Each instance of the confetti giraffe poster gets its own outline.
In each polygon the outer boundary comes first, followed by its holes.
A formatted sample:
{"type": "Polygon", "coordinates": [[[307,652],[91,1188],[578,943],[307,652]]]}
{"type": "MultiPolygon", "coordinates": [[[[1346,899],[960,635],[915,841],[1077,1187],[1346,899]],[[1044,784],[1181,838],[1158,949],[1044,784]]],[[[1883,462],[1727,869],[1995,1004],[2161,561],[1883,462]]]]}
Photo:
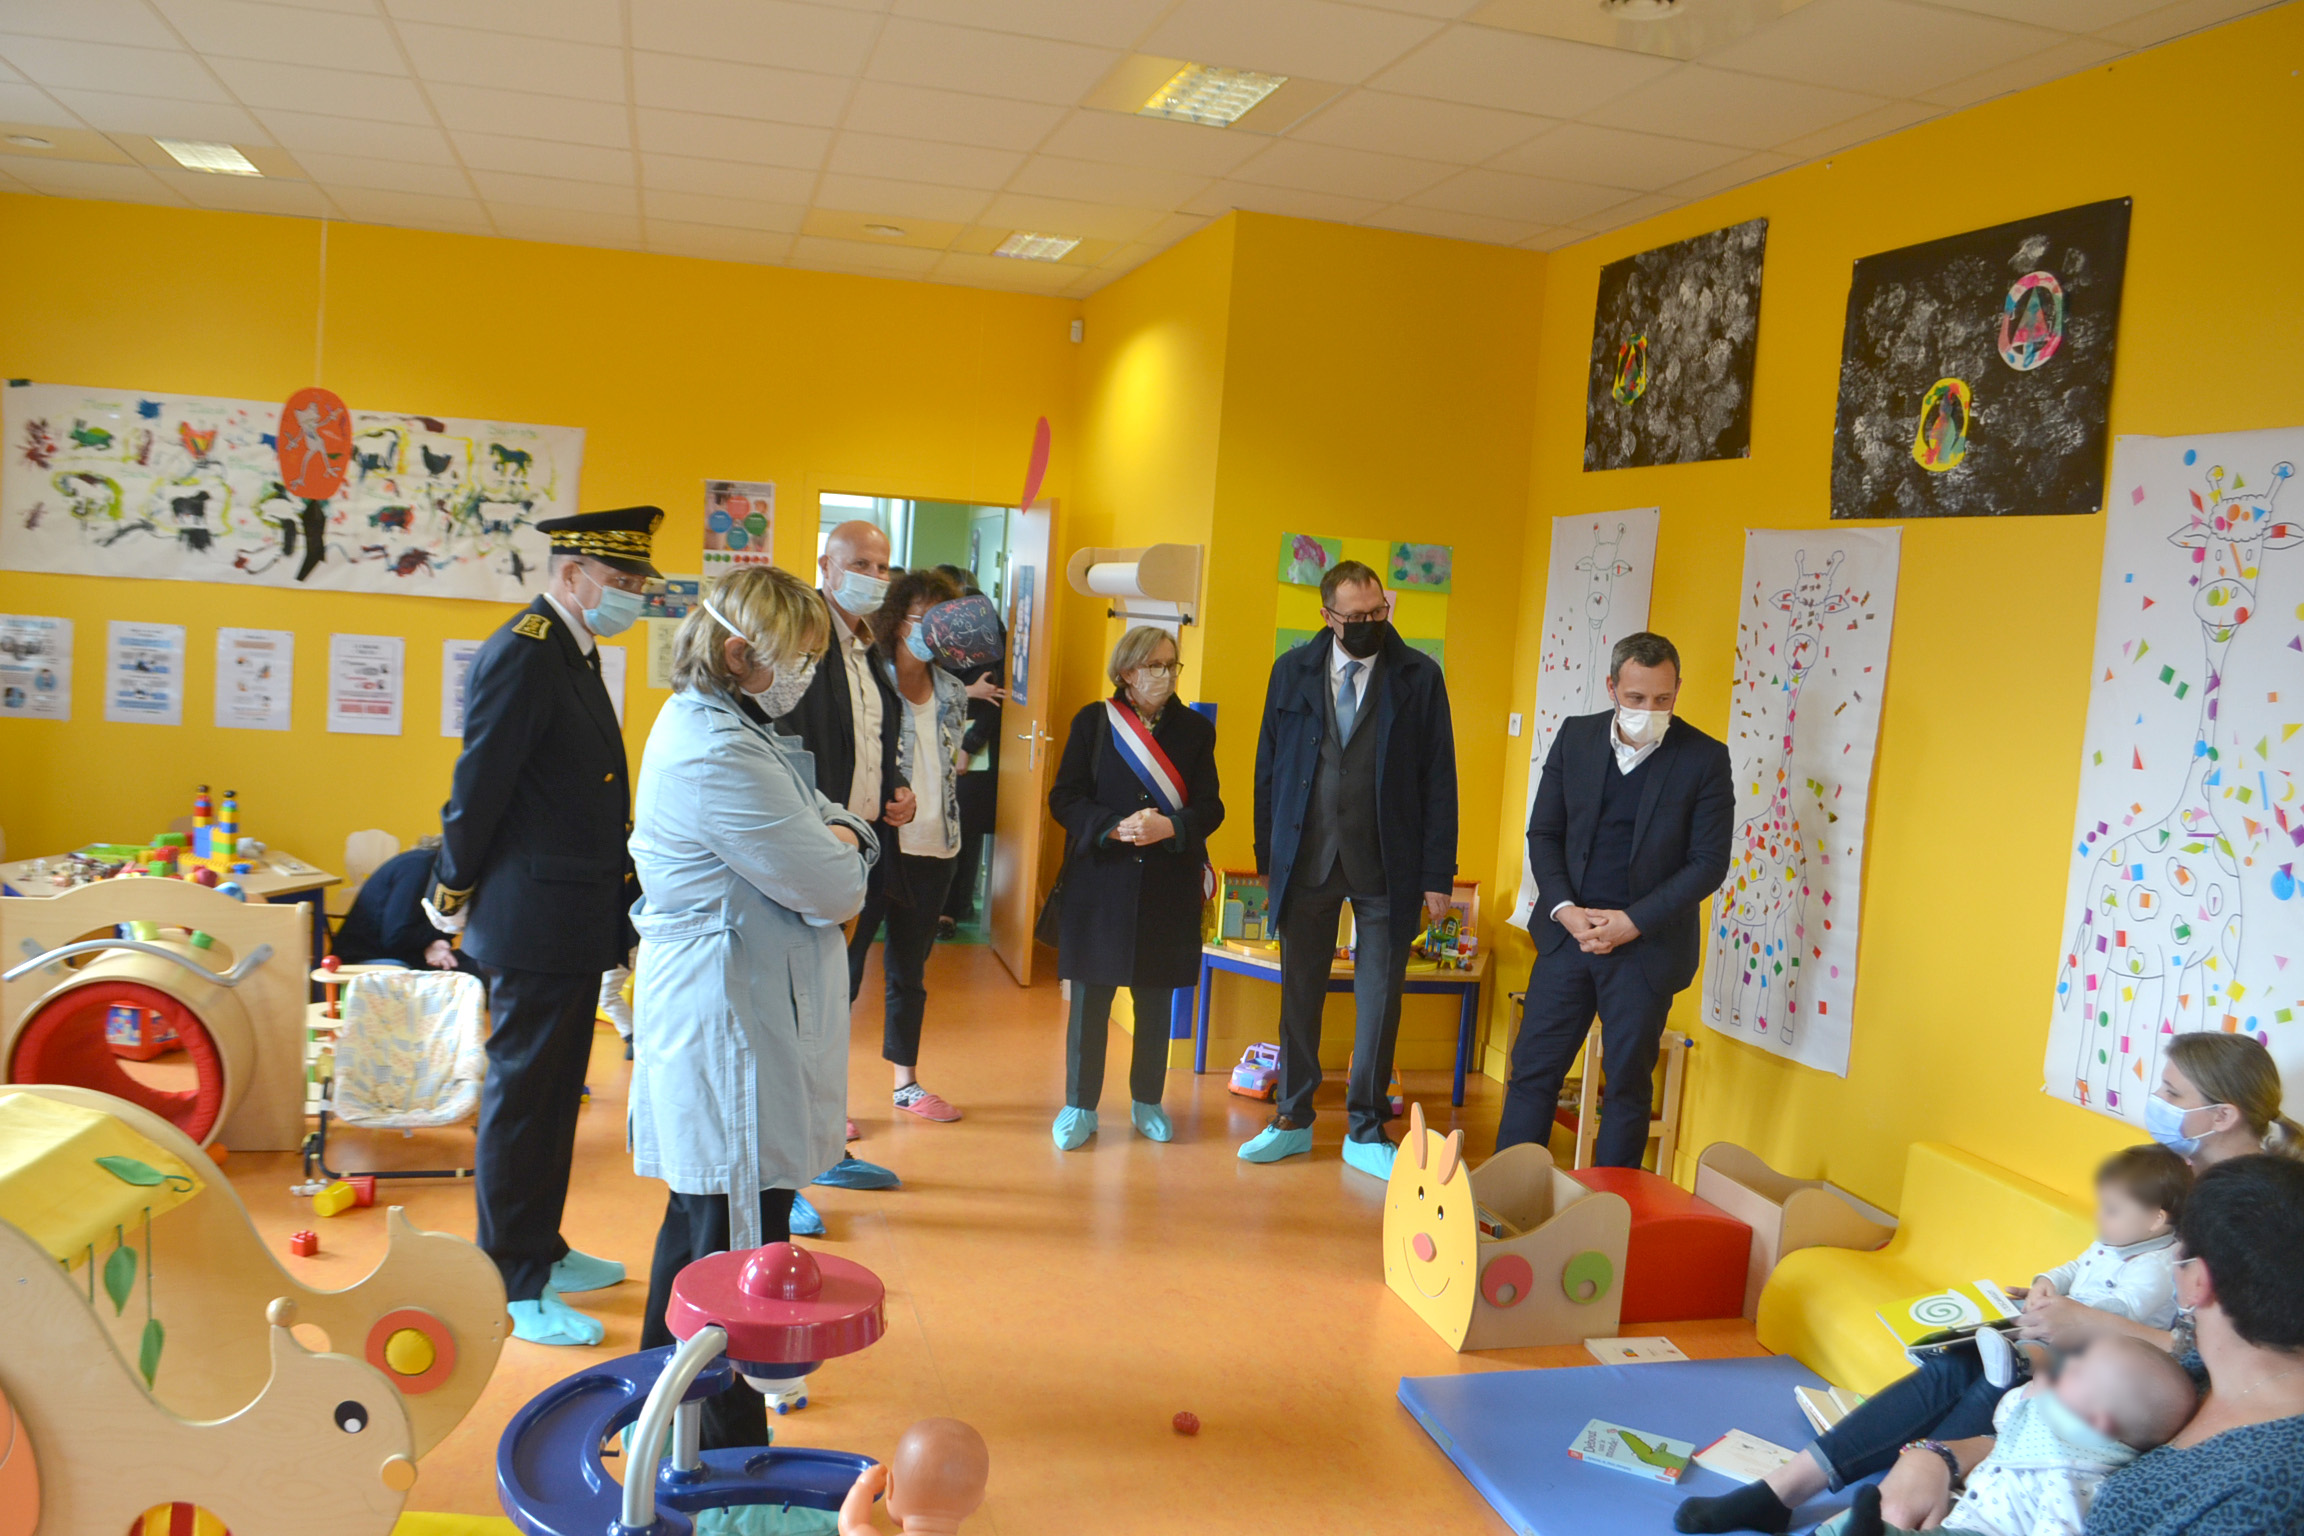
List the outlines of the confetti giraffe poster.
{"type": "Polygon", "coordinates": [[[2291,480],[2304,455],[2304,428],[2184,438],[2121,438],[2115,446],[2091,689],[2045,1070],[2047,1092],[2138,1125],[2172,1034],[2201,1028],[2248,1033],[2268,1045],[2290,1082],[2304,1076],[2304,907],[2296,879],[2304,843],[2304,504],[2291,480]]]}
{"type": "Polygon", "coordinates": [[[1716,1029],[1811,1067],[1845,1076],[1848,1070],[1868,808],[1892,630],[1900,553],[1900,530],[1748,530],[1728,742],[1736,778],[1737,812],[1728,877],[1714,900],[1703,1000],[1704,1019],[1716,1029]]]}
{"type": "MultiPolygon", "coordinates": [[[[1533,809],[1543,767],[1562,722],[1569,716],[1611,709],[1606,680],[1611,651],[1620,638],[1645,629],[1648,619],[1659,519],[1657,507],[1553,519],[1538,679],[1531,721],[1530,767],[1522,829],[1533,809]]],[[[1508,921],[1526,931],[1530,927],[1537,886],[1522,840],[1523,866],[1514,912],[1508,921]]]]}

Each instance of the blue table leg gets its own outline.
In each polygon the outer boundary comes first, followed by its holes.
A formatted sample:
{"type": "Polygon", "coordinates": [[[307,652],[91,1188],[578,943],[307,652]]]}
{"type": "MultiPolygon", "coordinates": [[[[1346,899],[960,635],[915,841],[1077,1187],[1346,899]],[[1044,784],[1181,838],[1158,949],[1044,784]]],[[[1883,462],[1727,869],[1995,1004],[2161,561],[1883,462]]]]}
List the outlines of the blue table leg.
{"type": "Polygon", "coordinates": [[[1480,990],[1476,983],[1461,989],[1459,1030],[1455,1062],[1452,1104],[1460,1108],[1464,1102],[1468,1063],[1477,1025],[1480,990]]]}
{"type": "Polygon", "coordinates": [[[1204,954],[1200,964],[1197,989],[1198,1023],[1195,1042],[1194,1070],[1197,1075],[1207,1072],[1207,1052],[1212,996],[1212,970],[1207,958],[1204,954]]]}

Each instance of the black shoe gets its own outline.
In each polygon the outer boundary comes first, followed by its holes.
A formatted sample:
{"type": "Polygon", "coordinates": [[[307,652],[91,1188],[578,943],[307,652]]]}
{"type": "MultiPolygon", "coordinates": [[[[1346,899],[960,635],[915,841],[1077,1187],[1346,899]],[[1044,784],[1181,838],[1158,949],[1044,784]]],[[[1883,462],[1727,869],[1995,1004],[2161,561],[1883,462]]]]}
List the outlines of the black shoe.
{"type": "Polygon", "coordinates": [[[954,919],[948,916],[939,916],[936,936],[938,940],[951,940],[957,937],[958,925],[954,919]]]}

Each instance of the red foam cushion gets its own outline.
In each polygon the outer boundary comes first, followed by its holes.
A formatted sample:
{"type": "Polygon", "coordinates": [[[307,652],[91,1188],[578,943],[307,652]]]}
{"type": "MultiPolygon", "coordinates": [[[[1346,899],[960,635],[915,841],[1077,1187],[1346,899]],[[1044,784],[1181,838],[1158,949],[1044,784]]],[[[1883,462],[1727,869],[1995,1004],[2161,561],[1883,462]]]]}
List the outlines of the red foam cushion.
{"type": "Polygon", "coordinates": [[[1589,1188],[1622,1196],[1632,1208],[1621,1316],[1623,1323],[1689,1320],[1741,1315],[1752,1232],[1747,1225],[1658,1175],[1637,1168],[1586,1168],[1569,1175],[1589,1188]]]}
{"type": "Polygon", "coordinates": [[[136,981],[107,980],[72,989],[37,1008],[18,1036],[6,1070],[9,1082],[62,1084],[95,1090],[126,1100],[170,1121],[197,1143],[206,1140],[222,1114],[225,1091],[224,1068],[215,1043],[198,1016],[172,995],[136,981]],[[150,1087],[126,1074],[106,1042],[107,1010],[119,1003],[159,1012],[177,1033],[196,1074],[196,1086],[188,1091],[168,1091],[150,1087]]]}

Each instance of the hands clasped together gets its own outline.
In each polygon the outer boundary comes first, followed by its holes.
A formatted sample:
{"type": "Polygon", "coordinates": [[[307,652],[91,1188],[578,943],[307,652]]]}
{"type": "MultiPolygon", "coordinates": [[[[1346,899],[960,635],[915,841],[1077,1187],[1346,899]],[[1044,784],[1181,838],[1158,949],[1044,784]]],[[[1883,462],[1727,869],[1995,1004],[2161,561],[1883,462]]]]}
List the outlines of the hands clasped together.
{"type": "Polygon", "coordinates": [[[1565,906],[1556,911],[1555,918],[1577,941],[1585,953],[1604,954],[1639,937],[1641,932],[1624,911],[1565,906]]]}

